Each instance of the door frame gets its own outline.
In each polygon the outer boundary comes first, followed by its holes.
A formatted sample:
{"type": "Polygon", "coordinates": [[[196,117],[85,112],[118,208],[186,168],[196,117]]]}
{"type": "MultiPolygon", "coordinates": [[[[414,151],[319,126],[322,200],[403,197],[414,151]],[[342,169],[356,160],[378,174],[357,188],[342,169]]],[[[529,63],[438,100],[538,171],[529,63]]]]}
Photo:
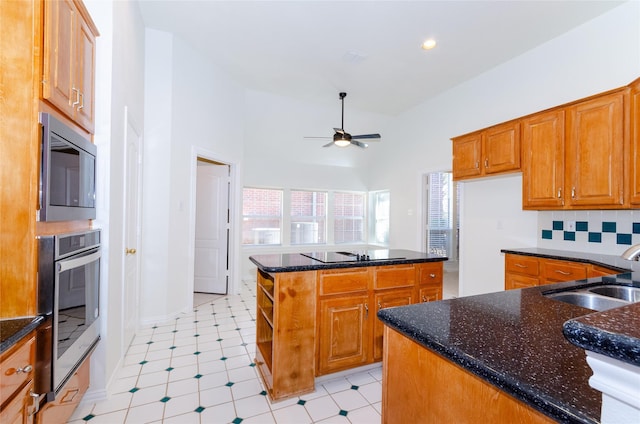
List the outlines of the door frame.
{"type": "Polygon", "coordinates": [[[237,248],[237,227],[236,218],[238,207],[238,197],[236,193],[238,188],[237,182],[238,168],[237,164],[211,151],[194,146],[192,145],[190,161],[190,192],[189,215],[189,239],[188,254],[187,283],[185,288],[187,292],[188,306],[190,311],[193,307],[193,302],[195,267],[195,242],[196,220],[196,204],[197,164],[198,158],[219,163],[223,165],[229,166],[229,177],[230,181],[229,190],[229,232],[228,249],[227,254],[229,259],[228,272],[228,294],[237,294],[239,291],[239,284],[236,280],[237,271],[236,273],[238,255],[237,248]]]}

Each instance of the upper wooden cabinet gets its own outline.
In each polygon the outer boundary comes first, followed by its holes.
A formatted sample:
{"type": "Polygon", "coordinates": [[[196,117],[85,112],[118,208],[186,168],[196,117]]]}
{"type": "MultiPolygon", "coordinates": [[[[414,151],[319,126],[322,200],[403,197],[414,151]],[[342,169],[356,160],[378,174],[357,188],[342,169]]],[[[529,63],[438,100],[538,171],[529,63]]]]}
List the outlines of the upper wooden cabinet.
{"type": "Polygon", "coordinates": [[[453,178],[457,180],[480,177],[490,175],[509,172],[514,172],[520,170],[520,122],[515,121],[498,125],[487,129],[462,136],[453,138],[453,178]]]}
{"type": "Polygon", "coordinates": [[[81,1],[67,0],[45,1],[44,29],[44,61],[42,97],[89,132],[94,133],[95,39],[99,32],[81,1]]]}
{"type": "Polygon", "coordinates": [[[636,207],[640,207],[640,78],[632,82],[630,94],[631,116],[630,122],[631,126],[631,136],[630,157],[631,159],[629,177],[630,197],[630,203],[636,207]]]}
{"type": "Polygon", "coordinates": [[[564,164],[565,144],[564,123],[565,119],[563,110],[556,110],[542,113],[524,119],[522,123],[522,160],[523,182],[523,209],[534,209],[542,207],[562,207],[564,196],[564,164]]]}
{"type": "Polygon", "coordinates": [[[572,208],[583,206],[608,208],[613,207],[620,207],[624,205],[624,195],[625,107],[625,99],[628,95],[628,89],[597,97],[568,107],[566,118],[567,130],[565,164],[565,192],[566,204],[572,208]]]}

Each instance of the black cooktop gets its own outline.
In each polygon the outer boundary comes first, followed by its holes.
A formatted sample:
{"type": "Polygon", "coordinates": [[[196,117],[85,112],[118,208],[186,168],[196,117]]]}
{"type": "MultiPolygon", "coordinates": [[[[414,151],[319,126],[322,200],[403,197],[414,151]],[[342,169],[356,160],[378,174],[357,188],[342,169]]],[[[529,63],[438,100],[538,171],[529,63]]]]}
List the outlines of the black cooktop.
{"type": "Polygon", "coordinates": [[[374,261],[378,261],[404,259],[402,256],[397,256],[391,257],[389,250],[383,249],[378,250],[348,251],[326,252],[320,252],[302,253],[302,255],[323,263],[338,263],[351,262],[374,261]]]}

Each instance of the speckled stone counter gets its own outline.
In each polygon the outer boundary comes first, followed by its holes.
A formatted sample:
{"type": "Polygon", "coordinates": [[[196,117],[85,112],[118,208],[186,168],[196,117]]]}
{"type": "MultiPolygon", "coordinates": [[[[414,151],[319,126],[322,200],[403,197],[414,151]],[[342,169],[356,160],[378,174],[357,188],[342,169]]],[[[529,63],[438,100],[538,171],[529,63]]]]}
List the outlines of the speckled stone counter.
{"type": "Polygon", "coordinates": [[[275,254],[255,255],[248,257],[260,270],[270,273],[311,271],[316,270],[342,268],[390,265],[405,264],[427,262],[445,261],[449,258],[413,251],[398,249],[392,249],[387,251],[389,252],[389,257],[395,257],[399,259],[385,260],[379,260],[373,259],[366,261],[355,261],[335,263],[324,263],[299,254],[275,254]]]}
{"type": "MultiPolygon", "coordinates": [[[[378,316],[383,322],[418,343],[434,351],[550,417],[561,422],[596,423],[600,422],[601,393],[590,387],[588,381],[592,371],[586,362],[584,348],[622,359],[634,357],[636,362],[640,356],[640,306],[636,304],[602,312],[597,312],[545,297],[543,293],[600,284],[603,280],[608,283],[640,286],[640,272],[627,272],[613,277],[602,277],[544,286],[480,295],[380,310],[378,316]]],[[[636,263],[620,262],[599,254],[597,259],[564,252],[541,249],[517,249],[504,252],[559,259],[576,259],[622,269],[636,269],[636,263]]]]}
{"type": "Polygon", "coordinates": [[[0,320],[0,354],[3,353],[40,325],[44,318],[40,316],[30,317],[10,319],[4,319],[0,320]]]}

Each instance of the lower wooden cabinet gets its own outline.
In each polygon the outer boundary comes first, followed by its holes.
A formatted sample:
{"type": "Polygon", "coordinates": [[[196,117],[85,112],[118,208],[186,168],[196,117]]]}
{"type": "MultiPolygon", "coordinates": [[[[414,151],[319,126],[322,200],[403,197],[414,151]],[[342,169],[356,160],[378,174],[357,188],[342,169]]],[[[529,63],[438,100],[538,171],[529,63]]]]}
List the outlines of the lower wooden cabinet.
{"type": "Polygon", "coordinates": [[[33,391],[33,381],[30,381],[16,396],[16,397],[5,406],[0,413],[0,422],[3,424],[30,424],[34,422],[34,416],[36,409],[37,398],[32,397],[33,391]]]}
{"type": "Polygon", "coordinates": [[[319,313],[318,352],[316,375],[322,375],[363,365],[369,362],[369,350],[367,341],[371,339],[372,320],[376,319],[373,308],[370,313],[368,293],[360,295],[320,300],[319,313]]]}
{"type": "Polygon", "coordinates": [[[44,404],[40,410],[36,415],[36,424],[61,424],[66,423],[71,416],[89,387],[90,375],[90,358],[88,356],[65,385],[58,393],[55,400],[44,404]]]}
{"type": "Polygon", "coordinates": [[[38,396],[33,396],[33,380],[35,361],[35,333],[31,333],[5,352],[0,358],[0,413],[0,423],[19,424],[33,423],[38,401],[38,396]]]}
{"type": "Polygon", "coordinates": [[[620,271],[596,265],[580,262],[551,259],[525,255],[509,254],[505,254],[505,290],[533,287],[536,286],[583,279],[620,273],[620,271]]]}
{"type": "MultiPolygon", "coordinates": [[[[375,302],[376,312],[382,309],[392,307],[405,306],[414,303],[414,291],[412,287],[408,289],[399,289],[375,293],[375,302]]],[[[373,347],[373,362],[382,361],[383,351],[383,342],[384,324],[376,317],[374,326],[373,347]]]]}

